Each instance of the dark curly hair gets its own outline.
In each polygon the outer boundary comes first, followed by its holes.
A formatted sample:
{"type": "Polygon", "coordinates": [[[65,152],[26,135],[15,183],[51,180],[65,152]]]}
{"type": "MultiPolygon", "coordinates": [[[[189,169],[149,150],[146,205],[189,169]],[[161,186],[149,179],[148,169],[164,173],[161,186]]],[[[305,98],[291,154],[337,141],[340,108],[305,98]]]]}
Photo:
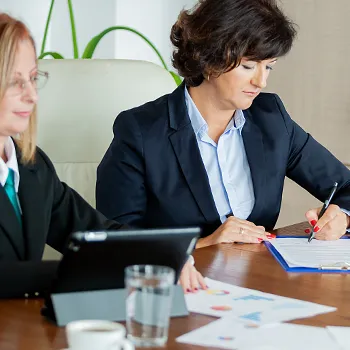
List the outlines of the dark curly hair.
{"type": "Polygon", "coordinates": [[[184,79],[188,86],[197,86],[201,84],[205,75],[211,75],[218,76],[238,66],[243,57],[256,61],[283,56],[289,52],[296,34],[295,26],[278,7],[275,0],[199,0],[198,4],[191,10],[181,12],[176,23],[172,27],[170,38],[175,48],[172,59],[173,65],[184,79]]]}

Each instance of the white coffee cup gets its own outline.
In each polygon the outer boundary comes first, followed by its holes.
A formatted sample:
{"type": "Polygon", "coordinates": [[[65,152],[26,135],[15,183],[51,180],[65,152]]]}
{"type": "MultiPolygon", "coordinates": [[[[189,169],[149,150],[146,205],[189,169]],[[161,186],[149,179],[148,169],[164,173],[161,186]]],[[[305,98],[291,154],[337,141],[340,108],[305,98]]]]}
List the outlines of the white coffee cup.
{"type": "Polygon", "coordinates": [[[134,346],[130,341],[125,338],[126,331],[124,326],[118,323],[102,320],[81,320],[79,321],[74,321],[67,324],[66,329],[67,341],[68,339],[69,350],[134,350],[134,346]]]}

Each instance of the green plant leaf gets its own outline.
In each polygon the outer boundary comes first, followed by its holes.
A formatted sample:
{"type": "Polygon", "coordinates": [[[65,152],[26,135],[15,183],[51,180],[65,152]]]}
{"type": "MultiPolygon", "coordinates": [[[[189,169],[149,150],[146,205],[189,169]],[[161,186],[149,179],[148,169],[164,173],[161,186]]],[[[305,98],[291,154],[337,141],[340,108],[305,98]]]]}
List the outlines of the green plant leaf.
{"type": "Polygon", "coordinates": [[[177,85],[178,86],[182,84],[182,80],[180,76],[174,72],[173,71],[169,71],[169,72],[172,76],[177,85]]]}
{"type": "Polygon", "coordinates": [[[77,59],[79,58],[78,47],[77,43],[77,39],[75,23],[74,17],[73,8],[71,0],[68,0],[68,5],[70,17],[71,26],[72,40],[73,44],[74,58],[77,59]]]}
{"type": "Polygon", "coordinates": [[[64,57],[60,54],[56,52],[46,52],[39,55],[38,59],[42,59],[47,56],[50,56],[55,59],[64,59],[64,57]]]}
{"type": "Polygon", "coordinates": [[[99,42],[102,38],[99,37],[99,35],[95,36],[94,36],[88,43],[83,53],[81,58],[84,59],[91,59],[94,52],[99,42]]]}
{"type": "Polygon", "coordinates": [[[99,34],[92,38],[88,44],[87,45],[82,56],[82,58],[92,58],[92,57],[97,46],[104,36],[108,34],[109,32],[117,30],[123,30],[131,32],[137,35],[143,39],[154,51],[156,53],[162,64],[165,69],[168,70],[168,68],[163,58],[158,50],[152,42],[146,37],[142,34],[136,30],[132,28],[124,26],[114,26],[106,29],[99,34]]]}
{"type": "Polygon", "coordinates": [[[52,0],[51,3],[47,19],[45,28],[44,35],[42,43],[40,55],[42,55],[44,53],[47,37],[48,30],[50,21],[51,20],[52,12],[54,4],[54,0],[52,0]]]}

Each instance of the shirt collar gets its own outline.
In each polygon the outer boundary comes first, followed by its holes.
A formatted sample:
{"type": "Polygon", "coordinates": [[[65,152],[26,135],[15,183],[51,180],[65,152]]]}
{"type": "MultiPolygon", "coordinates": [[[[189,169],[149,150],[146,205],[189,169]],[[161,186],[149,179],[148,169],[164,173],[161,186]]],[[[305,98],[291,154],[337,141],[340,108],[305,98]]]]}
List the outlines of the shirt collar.
{"type": "Polygon", "coordinates": [[[8,177],[9,169],[12,169],[14,173],[14,184],[16,193],[18,193],[19,183],[20,178],[17,159],[15,146],[13,141],[11,137],[9,137],[5,143],[4,148],[7,159],[8,159],[6,164],[0,156],[0,182],[2,186],[4,186],[8,177]]]}
{"type": "Polygon", "coordinates": [[[208,126],[191,97],[188,91],[187,87],[186,86],[184,90],[185,92],[185,100],[189,117],[190,118],[193,129],[196,135],[203,130],[207,131],[208,127],[208,126]]]}
{"type": "MultiPolygon", "coordinates": [[[[186,86],[185,87],[185,100],[189,117],[191,121],[192,126],[196,135],[202,131],[207,131],[208,126],[191,97],[186,86]]],[[[244,124],[245,124],[246,120],[242,110],[236,110],[233,117],[228,124],[225,131],[226,132],[230,130],[238,130],[241,135],[244,124]]]]}
{"type": "Polygon", "coordinates": [[[239,109],[235,111],[234,118],[232,118],[228,126],[229,127],[232,122],[233,126],[230,128],[238,130],[240,134],[242,134],[242,130],[244,126],[246,121],[243,111],[239,109]]]}

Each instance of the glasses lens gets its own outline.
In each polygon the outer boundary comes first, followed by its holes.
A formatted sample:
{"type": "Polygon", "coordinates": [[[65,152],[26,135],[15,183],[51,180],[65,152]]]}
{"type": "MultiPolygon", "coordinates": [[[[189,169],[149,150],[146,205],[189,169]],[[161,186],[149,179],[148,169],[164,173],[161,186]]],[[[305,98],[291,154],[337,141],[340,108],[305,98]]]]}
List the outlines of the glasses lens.
{"type": "Polygon", "coordinates": [[[38,72],[38,74],[35,81],[35,86],[37,89],[41,89],[42,88],[46,85],[48,78],[48,73],[44,72],[38,72]]]}

